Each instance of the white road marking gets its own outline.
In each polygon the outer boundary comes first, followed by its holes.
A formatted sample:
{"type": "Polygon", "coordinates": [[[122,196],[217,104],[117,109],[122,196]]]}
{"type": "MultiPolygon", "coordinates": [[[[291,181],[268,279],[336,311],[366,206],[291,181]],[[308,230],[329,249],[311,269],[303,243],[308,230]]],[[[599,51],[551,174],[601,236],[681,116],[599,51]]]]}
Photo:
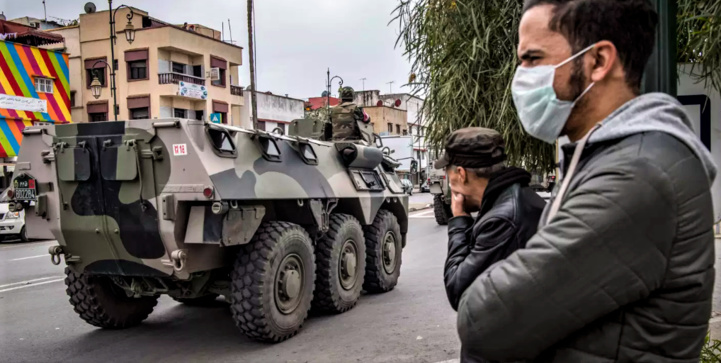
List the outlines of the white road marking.
{"type": "Polygon", "coordinates": [[[30,287],[52,283],[57,282],[63,281],[65,279],[63,278],[59,278],[61,279],[50,280],[31,284],[4,289],[0,290],[0,293],[16,290],[25,288],[30,287]]]}
{"type": "Polygon", "coordinates": [[[46,240],[48,241],[43,241],[28,243],[22,243],[10,245],[4,245],[0,242],[0,251],[16,249],[32,247],[40,246],[54,243],[58,242],[54,240],[46,240]]]}
{"type": "Polygon", "coordinates": [[[459,363],[459,359],[452,359],[450,360],[449,360],[438,362],[435,363],[459,363]]]}
{"type": "Polygon", "coordinates": [[[433,216],[434,211],[432,210],[427,210],[418,213],[412,214],[408,217],[411,218],[434,218],[434,214],[433,216]]]}
{"type": "Polygon", "coordinates": [[[25,260],[38,258],[45,257],[49,258],[51,256],[48,254],[44,254],[42,255],[38,255],[26,257],[19,258],[8,260],[11,261],[20,261],[25,260]]]}
{"type": "Polygon", "coordinates": [[[26,285],[41,281],[52,279],[54,279],[62,277],[62,275],[57,275],[55,276],[51,276],[34,279],[30,280],[17,282],[3,285],[0,285],[0,289],[19,285],[26,285]]]}

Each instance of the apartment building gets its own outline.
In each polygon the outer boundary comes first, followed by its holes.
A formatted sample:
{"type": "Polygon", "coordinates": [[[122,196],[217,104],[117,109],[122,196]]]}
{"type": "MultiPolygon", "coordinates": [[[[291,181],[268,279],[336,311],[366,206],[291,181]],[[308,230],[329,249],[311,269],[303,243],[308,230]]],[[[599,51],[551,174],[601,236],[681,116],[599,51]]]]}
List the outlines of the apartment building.
{"type": "Polygon", "coordinates": [[[244,104],[243,89],[239,83],[239,68],[242,64],[242,48],[221,40],[219,31],[200,26],[177,26],[152,17],[145,11],[134,8],[120,8],[115,16],[117,36],[114,51],[115,59],[111,59],[109,13],[104,11],[81,14],[77,25],[49,30],[66,38],[64,43],[47,46],[52,49],[61,49],[70,54],[71,109],[74,122],[92,122],[114,120],[112,91],[110,85],[110,65],[116,70],[117,120],[175,117],[208,120],[211,113],[220,113],[223,123],[241,125],[241,108],[244,104]],[[133,17],[129,21],[135,30],[134,40],[130,43],[126,38],[124,32],[130,13],[133,17]],[[97,99],[93,94],[90,86],[96,76],[102,87],[97,99]],[[219,77],[216,81],[211,78],[211,71],[215,68],[219,77]]]}

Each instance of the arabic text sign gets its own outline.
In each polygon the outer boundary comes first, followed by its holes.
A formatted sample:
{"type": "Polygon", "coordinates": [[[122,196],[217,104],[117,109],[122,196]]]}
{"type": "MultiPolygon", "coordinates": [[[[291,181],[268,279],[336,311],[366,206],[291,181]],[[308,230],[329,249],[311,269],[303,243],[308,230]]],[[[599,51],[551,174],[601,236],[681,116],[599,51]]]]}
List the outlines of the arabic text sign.
{"type": "Polygon", "coordinates": [[[179,85],[178,95],[182,96],[201,99],[207,99],[208,94],[207,89],[205,86],[189,83],[181,81],[179,85]]]}
{"type": "Polygon", "coordinates": [[[0,109],[7,109],[27,111],[34,112],[47,112],[47,101],[40,99],[16,96],[4,94],[0,94],[0,109]]]}

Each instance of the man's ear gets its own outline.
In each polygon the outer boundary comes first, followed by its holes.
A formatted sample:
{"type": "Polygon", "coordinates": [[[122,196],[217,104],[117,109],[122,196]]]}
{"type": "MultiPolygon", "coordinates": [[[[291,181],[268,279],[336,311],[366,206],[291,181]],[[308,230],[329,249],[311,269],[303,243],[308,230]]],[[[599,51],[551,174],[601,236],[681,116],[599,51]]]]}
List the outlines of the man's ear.
{"type": "Polygon", "coordinates": [[[623,73],[623,68],[620,64],[616,47],[612,42],[604,40],[598,42],[591,51],[593,58],[591,62],[591,70],[590,77],[592,82],[598,82],[609,77],[613,78],[624,77],[623,73]],[[621,75],[617,73],[621,71],[621,75]]]}
{"type": "Polygon", "coordinates": [[[460,167],[456,167],[456,172],[459,176],[460,181],[464,184],[468,182],[468,176],[465,168],[460,167]]]}

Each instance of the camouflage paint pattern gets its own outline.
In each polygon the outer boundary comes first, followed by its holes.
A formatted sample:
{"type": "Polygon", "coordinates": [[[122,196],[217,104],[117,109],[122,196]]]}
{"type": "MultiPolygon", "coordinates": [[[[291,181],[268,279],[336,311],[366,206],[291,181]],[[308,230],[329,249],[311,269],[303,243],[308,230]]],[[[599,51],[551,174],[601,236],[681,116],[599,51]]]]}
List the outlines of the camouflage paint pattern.
{"type": "MultiPolygon", "coordinates": [[[[308,207],[309,200],[338,201],[337,211],[353,214],[364,225],[370,225],[381,208],[390,209],[398,218],[404,235],[407,230],[408,199],[394,171],[388,172],[380,165],[381,151],[375,147],[351,144],[357,154],[349,168],[335,143],[256,132],[223,125],[208,125],[201,121],[169,119],[51,125],[29,128],[18,159],[16,177],[25,174],[37,179],[37,194],[47,199],[47,213],[41,216],[26,212],[29,237],[57,239],[71,268],[77,271],[134,276],[173,276],[179,279],[190,279],[190,273],[224,267],[227,250],[219,247],[217,226],[222,224],[222,216],[204,212],[202,232],[193,231],[195,243],[186,243],[186,233],[199,223],[189,223],[191,207],[201,205],[208,209],[214,201],[226,201],[247,206],[268,205],[275,215],[281,216],[288,204],[308,207]],[[235,155],[224,155],[214,147],[206,130],[207,126],[227,133],[235,146],[235,155]],[[354,171],[375,174],[381,182],[380,191],[360,190],[351,175],[354,171]],[[268,160],[263,154],[258,137],[274,139],[280,155],[276,161],[268,160]],[[183,249],[187,256],[185,269],[175,270],[171,261],[171,253],[183,249]],[[300,155],[299,139],[311,146],[317,162],[309,162],[300,155]],[[202,193],[205,188],[213,188],[209,199],[202,193]]],[[[283,217],[287,221],[299,223],[309,218],[310,212],[283,217]]]]}

